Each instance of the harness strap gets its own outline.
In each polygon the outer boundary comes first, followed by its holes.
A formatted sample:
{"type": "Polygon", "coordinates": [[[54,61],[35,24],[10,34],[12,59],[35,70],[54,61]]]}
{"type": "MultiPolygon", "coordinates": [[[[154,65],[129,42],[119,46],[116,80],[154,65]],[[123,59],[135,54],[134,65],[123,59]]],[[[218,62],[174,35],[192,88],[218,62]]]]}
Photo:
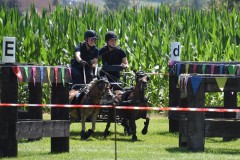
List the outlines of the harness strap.
{"type": "Polygon", "coordinates": [[[96,76],[94,77],[97,77],[98,65],[99,64],[96,64],[95,71],[94,75],[96,76]]]}
{"type": "Polygon", "coordinates": [[[83,66],[83,70],[84,80],[85,85],[86,83],[86,75],[85,70],[85,66],[83,66]]]}
{"type": "Polygon", "coordinates": [[[128,84],[123,81],[122,81],[119,79],[118,79],[115,77],[106,72],[107,71],[101,70],[101,72],[102,72],[107,75],[108,75],[108,77],[112,80],[114,81],[112,82],[116,83],[114,84],[121,88],[123,87],[119,86],[118,82],[120,82],[125,85],[130,87],[132,86],[128,84]]]}

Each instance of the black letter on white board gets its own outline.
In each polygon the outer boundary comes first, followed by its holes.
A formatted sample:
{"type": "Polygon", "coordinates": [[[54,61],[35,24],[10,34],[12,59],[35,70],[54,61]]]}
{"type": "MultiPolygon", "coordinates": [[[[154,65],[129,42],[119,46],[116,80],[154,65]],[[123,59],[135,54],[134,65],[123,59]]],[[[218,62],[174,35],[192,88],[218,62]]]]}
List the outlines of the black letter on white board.
{"type": "Polygon", "coordinates": [[[177,48],[174,48],[173,53],[174,56],[179,56],[179,44],[177,48]],[[174,52],[177,51],[177,53],[174,52]]]}
{"type": "Polygon", "coordinates": [[[13,56],[13,54],[10,54],[9,55],[8,50],[13,50],[13,47],[9,47],[8,44],[14,44],[14,42],[10,41],[6,41],[5,46],[5,56],[13,56]]]}

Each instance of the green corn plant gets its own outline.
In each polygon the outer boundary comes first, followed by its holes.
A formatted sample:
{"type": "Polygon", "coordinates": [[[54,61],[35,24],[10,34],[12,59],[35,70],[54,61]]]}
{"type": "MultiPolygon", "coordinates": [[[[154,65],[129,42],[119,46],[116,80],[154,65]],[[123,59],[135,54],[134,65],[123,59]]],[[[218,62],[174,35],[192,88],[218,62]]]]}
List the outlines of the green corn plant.
{"type": "MultiPolygon", "coordinates": [[[[84,32],[89,29],[96,30],[99,36],[97,45],[100,49],[105,43],[104,36],[107,31],[112,30],[116,32],[119,36],[119,45],[124,49],[127,54],[130,66],[130,70],[143,70],[147,72],[158,72],[163,74],[150,76],[150,80],[148,97],[152,106],[168,106],[168,77],[163,75],[168,72],[168,62],[170,58],[170,46],[171,42],[176,41],[180,42],[182,47],[181,58],[182,61],[238,61],[240,57],[239,53],[240,51],[240,26],[239,9],[233,8],[230,12],[226,6],[218,7],[214,7],[204,10],[195,10],[189,7],[176,8],[166,5],[147,6],[122,8],[114,11],[109,10],[105,8],[99,9],[99,7],[85,3],[82,7],[78,6],[71,8],[58,5],[50,12],[42,11],[42,14],[37,13],[34,6],[22,13],[15,9],[0,8],[0,41],[2,42],[4,36],[13,36],[17,37],[17,61],[24,63],[37,63],[45,65],[64,65],[69,64],[74,55],[74,48],[79,42],[83,41],[84,32]]],[[[2,54],[2,44],[0,47],[0,54],[2,54]]]]}

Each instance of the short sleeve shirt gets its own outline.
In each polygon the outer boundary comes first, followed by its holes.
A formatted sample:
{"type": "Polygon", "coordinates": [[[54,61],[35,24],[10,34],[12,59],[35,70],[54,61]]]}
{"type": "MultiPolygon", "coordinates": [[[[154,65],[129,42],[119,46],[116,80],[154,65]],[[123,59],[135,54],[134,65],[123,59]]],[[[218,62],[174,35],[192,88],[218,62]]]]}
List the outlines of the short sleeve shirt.
{"type": "MultiPolygon", "coordinates": [[[[115,48],[113,51],[109,51],[109,50],[108,46],[105,46],[99,50],[99,56],[103,57],[102,58],[102,65],[121,65],[122,61],[123,60],[121,59],[126,57],[126,53],[119,47],[115,48]]],[[[108,74],[109,74],[115,78],[116,78],[115,80],[120,78],[120,72],[112,72],[114,71],[110,72],[109,70],[108,74]]],[[[109,79],[110,81],[112,80],[110,79],[109,79]]]]}
{"type": "Polygon", "coordinates": [[[86,45],[86,42],[82,42],[84,43],[81,43],[77,46],[75,48],[75,52],[79,51],[81,54],[81,59],[87,62],[93,60],[94,58],[98,58],[98,48],[96,46],[92,46],[88,52],[86,45]]]}
{"type": "MultiPolygon", "coordinates": [[[[84,43],[81,43],[77,46],[75,48],[75,52],[79,51],[81,54],[80,56],[82,60],[83,60],[89,63],[90,64],[89,62],[95,58],[98,58],[98,48],[95,46],[93,46],[89,49],[91,50],[87,50],[86,44],[87,46],[86,42],[82,42],[84,43]]],[[[87,65],[86,64],[85,69],[92,69],[87,65]]],[[[74,60],[75,58],[75,63],[77,63],[76,58],[75,56],[74,60]]],[[[78,66],[78,64],[75,65],[78,66]]]]}
{"type": "Polygon", "coordinates": [[[126,57],[126,53],[119,47],[115,48],[114,50],[110,52],[108,46],[105,46],[99,50],[99,56],[103,57],[102,58],[102,64],[105,65],[120,65],[122,62],[122,58],[125,58],[126,57]]]}

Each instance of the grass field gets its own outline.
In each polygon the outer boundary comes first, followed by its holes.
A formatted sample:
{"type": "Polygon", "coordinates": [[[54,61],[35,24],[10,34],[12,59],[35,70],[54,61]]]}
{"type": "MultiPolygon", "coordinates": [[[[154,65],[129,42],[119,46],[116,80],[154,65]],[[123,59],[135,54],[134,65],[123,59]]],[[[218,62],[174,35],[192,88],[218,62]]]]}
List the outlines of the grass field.
{"type": "MultiPolygon", "coordinates": [[[[96,131],[91,138],[85,141],[80,140],[80,123],[75,123],[71,125],[70,149],[70,153],[54,154],[50,154],[50,138],[43,138],[42,140],[33,142],[21,141],[18,146],[18,158],[3,158],[5,159],[44,160],[48,159],[55,160],[69,159],[74,160],[110,160],[114,159],[125,160],[162,160],[166,159],[177,160],[191,160],[195,159],[204,160],[213,160],[240,159],[240,140],[236,140],[229,142],[223,142],[221,138],[207,138],[205,141],[205,152],[201,152],[195,153],[189,152],[184,148],[178,148],[178,133],[168,133],[168,118],[161,116],[157,116],[151,115],[151,118],[148,135],[141,135],[140,133],[143,126],[143,120],[138,120],[137,122],[138,136],[139,140],[135,142],[132,142],[130,137],[123,135],[123,128],[119,125],[117,125],[117,130],[116,153],[115,150],[115,145],[114,124],[111,125],[112,134],[106,140],[102,139],[102,133],[105,127],[105,123],[98,123],[96,131]]],[[[86,127],[90,128],[90,122],[86,127]]]]}

